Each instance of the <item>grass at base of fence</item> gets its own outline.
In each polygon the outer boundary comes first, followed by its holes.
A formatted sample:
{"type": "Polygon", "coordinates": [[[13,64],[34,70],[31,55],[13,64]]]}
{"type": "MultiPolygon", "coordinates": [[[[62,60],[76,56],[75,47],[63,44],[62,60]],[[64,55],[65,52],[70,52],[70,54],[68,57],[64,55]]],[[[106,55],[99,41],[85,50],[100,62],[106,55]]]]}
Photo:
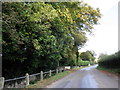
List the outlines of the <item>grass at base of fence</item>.
{"type": "Polygon", "coordinates": [[[109,69],[111,68],[106,68],[98,66],[97,69],[100,70],[109,72],[117,75],[120,76],[120,69],[111,69],[113,68],[109,69]]]}
{"type": "Polygon", "coordinates": [[[48,85],[49,85],[54,82],[70,74],[71,73],[72,73],[82,68],[89,67],[87,66],[83,66],[83,67],[71,69],[66,71],[62,72],[50,77],[50,78],[42,80],[43,81],[37,81],[35,85],[34,83],[32,86],[32,84],[26,87],[27,88],[44,88],[48,85]]]}
{"type": "Polygon", "coordinates": [[[58,74],[47,79],[45,79],[41,81],[39,81],[35,84],[27,86],[26,88],[44,88],[48,85],[57,80],[71,73],[72,72],[74,71],[66,71],[64,72],[58,73],[58,74]]]}

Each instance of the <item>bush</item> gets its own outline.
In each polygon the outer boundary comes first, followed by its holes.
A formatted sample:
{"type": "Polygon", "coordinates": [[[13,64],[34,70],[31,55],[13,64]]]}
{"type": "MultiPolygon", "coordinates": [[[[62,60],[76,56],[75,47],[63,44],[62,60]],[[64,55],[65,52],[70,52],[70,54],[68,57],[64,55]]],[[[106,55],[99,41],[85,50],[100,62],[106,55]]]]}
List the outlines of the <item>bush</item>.
{"type": "Polygon", "coordinates": [[[91,66],[92,65],[95,64],[94,61],[90,61],[91,66]]]}

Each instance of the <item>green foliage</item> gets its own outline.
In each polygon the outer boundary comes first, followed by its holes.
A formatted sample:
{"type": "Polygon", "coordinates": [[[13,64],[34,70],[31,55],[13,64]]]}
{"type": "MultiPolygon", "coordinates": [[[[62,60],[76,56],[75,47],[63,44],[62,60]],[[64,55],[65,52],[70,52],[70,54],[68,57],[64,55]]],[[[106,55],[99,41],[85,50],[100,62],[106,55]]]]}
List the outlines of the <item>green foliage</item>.
{"type": "Polygon", "coordinates": [[[89,66],[87,65],[91,62],[89,61],[87,61],[79,60],[78,63],[79,66],[89,66]]]}
{"type": "Polygon", "coordinates": [[[98,63],[100,67],[109,68],[114,68],[112,69],[119,68],[120,68],[120,51],[118,52],[117,52],[114,54],[105,56],[100,59],[98,63]]]}
{"type": "Polygon", "coordinates": [[[80,55],[80,57],[82,60],[93,61],[95,60],[94,53],[91,51],[85,51],[87,52],[82,52],[80,55]]]}
{"type": "Polygon", "coordinates": [[[98,59],[101,60],[109,55],[102,53],[100,54],[98,59]]]}
{"type": "Polygon", "coordinates": [[[87,39],[85,32],[92,32],[93,25],[97,24],[98,20],[101,16],[101,15],[98,9],[94,9],[90,6],[82,2],[18,2],[6,2],[2,4],[3,8],[2,17],[2,27],[3,39],[2,43],[3,47],[3,76],[5,76],[5,78],[11,78],[16,76],[23,75],[26,73],[34,73],[44,69],[44,71],[57,68],[58,64],[61,66],[66,65],[74,65],[78,64],[78,54],[79,56],[78,50],[86,43],[87,39]],[[8,72],[13,72],[11,73],[8,72]]]}
{"type": "Polygon", "coordinates": [[[92,65],[96,63],[94,61],[90,61],[90,65],[92,65]]]}

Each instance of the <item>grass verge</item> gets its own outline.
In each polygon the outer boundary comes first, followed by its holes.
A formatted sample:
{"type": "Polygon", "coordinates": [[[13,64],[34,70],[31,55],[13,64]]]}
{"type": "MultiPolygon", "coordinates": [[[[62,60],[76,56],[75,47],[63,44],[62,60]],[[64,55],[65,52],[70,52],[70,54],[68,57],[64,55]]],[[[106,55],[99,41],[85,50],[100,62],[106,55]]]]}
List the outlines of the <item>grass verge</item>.
{"type": "Polygon", "coordinates": [[[118,69],[106,68],[98,66],[97,69],[100,70],[109,72],[117,75],[120,76],[120,69],[118,69]]]}
{"type": "Polygon", "coordinates": [[[50,78],[45,79],[41,81],[38,81],[34,84],[32,84],[26,87],[27,88],[44,88],[54,82],[70,74],[71,73],[72,73],[82,68],[89,67],[87,66],[83,66],[83,67],[71,69],[66,71],[62,72],[50,77],[50,78]]]}

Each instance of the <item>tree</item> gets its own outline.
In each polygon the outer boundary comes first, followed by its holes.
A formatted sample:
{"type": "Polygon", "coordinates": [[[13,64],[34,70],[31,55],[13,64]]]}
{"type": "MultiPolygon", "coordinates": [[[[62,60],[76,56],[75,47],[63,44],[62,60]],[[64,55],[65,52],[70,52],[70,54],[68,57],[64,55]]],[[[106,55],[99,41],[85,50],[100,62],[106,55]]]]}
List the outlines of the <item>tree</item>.
{"type": "Polygon", "coordinates": [[[73,49],[76,55],[76,65],[78,65],[78,60],[79,54],[78,50],[80,49],[78,48],[83,46],[83,45],[87,40],[86,35],[85,37],[84,33],[80,32],[82,33],[79,32],[74,34],[73,33],[74,41],[73,49]]]}
{"type": "Polygon", "coordinates": [[[55,68],[57,60],[60,59],[60,56],[58,52],[56,42],[56,38],[52,33],[50,29],[51,26],[49,21],[51,21],[56,17],[56,13],[54,9],[53,9],[51,5],[43,3],[17,3],[11,2],[13,3],[8,2],[10,3],[3,3],[3,21],[2,20],[3,26],[3,32],[2,30],[3,36],[3,75],[12,78],[13,76],[22,75],[27,72],[34,73],[43,68],[43,66],[46,70],[48,66],[50,68],[55,68]],[[17,71],[15,72],[14,71],[14,69],[15,67],[17,71]],[[54,63],[50,63],[51,60],[54,63]],[[10,74],[8,73],[10,72],[14,72],[10,74]]]}
{"type": "Polygon", "coordinates": [[[67,3],[56,3],[57,5],[62,4],[59,7],[61,11],[61,9],[61,7],[66,7],[66,8],[62,10],[63,12],[64,10],[65,15],[62,14],[64,13],[62,12],[59,13],[64,16],[63,17],[67,18],[67,21],[64,22],[67,22],[67,26],[69,27],[70,33],[71,35],[74,39],[73,45],[73,49],[76,49],[73,51],[75,51],[77,63],[78,65],[78,51],[80,47],[81,49],[82,45],[84,45],[86,41],[86,37],[84,36],[83,31],[85,32],[89,32],[92,33],[93,25],[98,24],[98,20],[101,16],[100,12],[98,8],[96,10],[92,8],[92,7],[85,3],[81,2],[69,2],[67,3]],[[66,10],[66,13],[65,12],[66,10]]]}
{"type": "Polygon", "coordinates": [[[94,53],[93,55],[92,51],[88,51],[88,49],[86,52],[82,52],[80,55],[80,57],[82,60],[93,61],[95,60],[94,53]]]}
{"type": "Polygon", "coordinates": [[[8,78],[9,77],[11,78],[15,76],[23,75],[27,72],[28,73],[33,73],[38,72],[44,68],[45,71],[49,69],[53,69],[57,68],[58,64],[62,66],[67,64],[69,65],[73,65],[72,62],[76,63],[75,62],[75,56],[77,61],[76,65],[78,61],[78,51],[85,43],[87,41],[86,32],[92,32],[93,25],[97,24],[98,20],[101,16],[101,15],[98,9],[94,9],[88,5],[82,2],[19,2],[21,3],[13,2],[6,2],[4,3],[3,4],[2,23],[3,32],[2,30],[3,36],[3,42],[2,40],[3,48],[3,75],[8,78]],[[16,72],[14,72],[14,67],[15,69],[16,67],[16,72]],[[9,74],[9,72],[13,72],[14,73],[9,74]]]}

